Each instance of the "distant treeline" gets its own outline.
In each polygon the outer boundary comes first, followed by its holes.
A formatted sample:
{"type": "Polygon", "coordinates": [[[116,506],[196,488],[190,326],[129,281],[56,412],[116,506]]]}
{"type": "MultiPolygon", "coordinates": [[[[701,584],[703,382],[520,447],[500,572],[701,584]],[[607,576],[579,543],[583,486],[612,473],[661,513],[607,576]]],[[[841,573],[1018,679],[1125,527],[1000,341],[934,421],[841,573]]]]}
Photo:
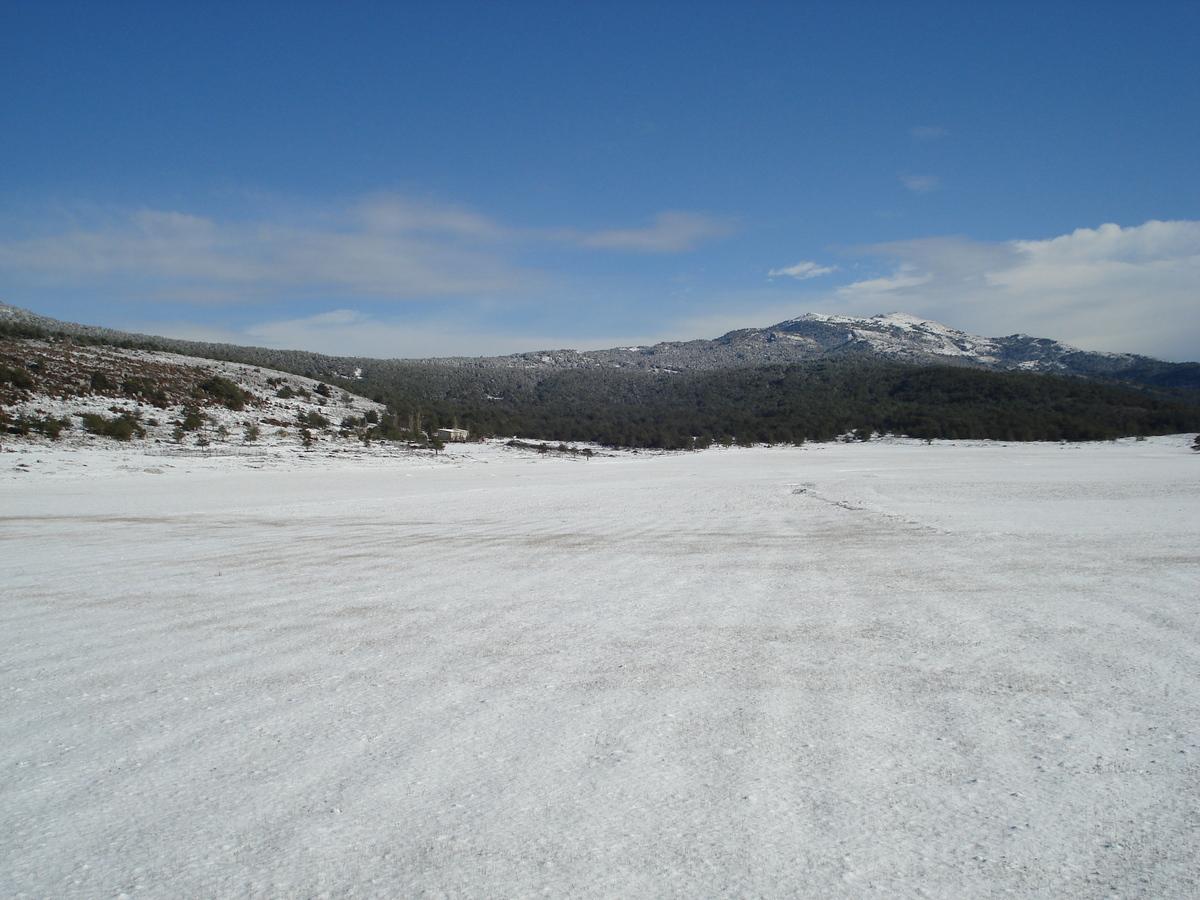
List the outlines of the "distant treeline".
{"type": "Polygon", "coordinates": [[[450,368],[415,363],[400,371],[393,365],[389,378],[344,383],[386,404],[401,418],[419,412],[427,424],[441,428],[455,421],[477,434],[669,449],[703,447],[715,443],[792,443],[829,440],[841,435],[902,434],[920,438],[1077,441],[1200,430],[1200,406],[1085,381],[1046,375],[994,372],[950,366],[917,366],[888,362],[853,360],[675,374],[620,370],[521,370],[450,368]]]}
{"type": "Polygon", "coordinates": [[[164,350],[170,349],[155,339],[137,340],[133,336],[121,337],[88,334],[81,332],[48,329],[37,325],[19,322],[0,321],[0,339],[21,340],[56,340],[65,341],[84,346],[111,346],[123,349],[164,350]]]}

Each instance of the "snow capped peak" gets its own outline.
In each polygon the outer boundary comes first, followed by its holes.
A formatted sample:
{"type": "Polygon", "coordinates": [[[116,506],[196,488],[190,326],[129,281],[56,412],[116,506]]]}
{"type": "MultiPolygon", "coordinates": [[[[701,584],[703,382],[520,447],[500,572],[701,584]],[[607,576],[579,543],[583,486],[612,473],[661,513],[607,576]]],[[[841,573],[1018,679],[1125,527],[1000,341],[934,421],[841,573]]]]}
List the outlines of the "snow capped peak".
{"type": "Polygon", "coordinates": [[[882,313],[869,317],[815,313],[811,312],[777,325],[776,328],[801,323],[819,323],[868,329],[880,326],[904,329],[922,328],[943,331],[954,331],[944,325],[903,312],[895,311],[887,313],[882,313]]]}
{"type": "Polygon", "coordinates": [[[938,323],[909,314],[898,312],[883,313],[872,316],[869,321],[874,321],[891,326],[900,328],[931,327],[941,330],[949,330],[938,323]]]}

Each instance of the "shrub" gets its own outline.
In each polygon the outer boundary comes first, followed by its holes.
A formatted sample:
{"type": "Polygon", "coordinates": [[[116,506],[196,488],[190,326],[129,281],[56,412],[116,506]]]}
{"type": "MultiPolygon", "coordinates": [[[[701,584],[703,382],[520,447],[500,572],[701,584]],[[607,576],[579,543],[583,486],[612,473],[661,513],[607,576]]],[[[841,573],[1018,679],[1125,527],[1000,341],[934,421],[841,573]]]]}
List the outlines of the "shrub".
{"type": "Polygon", "coordinates": [[[58,440],[62,431],[71,427],[70,419],[58,419],[47,416],[40,419],[31,418],[21,415],[7,427],[10,433],[26,436],[32,432],[37,432],[53,440],[58,440]]]}
{"type": "Polygon", "coordinates": [[[169,399],[164,390],[147,381],[135,379],[127,379],[120,384],[121,392],[142,397],[147,401],[160,408],[166,408],[169,404],[169,399]]]}
{"type": "Polygon", "coordinates": [[[276,392],[276,396],[282,399],[289,399],[295,395],[295,391],[290,386],[285,384],[276,392]]]}
{"type": "Polygon", "coordinates": [[[323,383],[319,383],[314,389],[314,392],[324,397],[328,398],[330,395],[330,390],[329,386],[323,383]]]}
{"type": "Polygon", "coordinates": [[[27,370],[16,368],[17,369],[0,366],[0,384],[8,383],[19,389],[27,390],[34,388],[34,380],[31,374],[27,370]]]}
{"type": "Polygon", "coordinates": [[[247,397],[246,392],[231,381],[220,376],[215,376],[200,383],[199,388],[230,409],[236,411],[244,408],[247,397]]]}
{"type": "Polygon", "coordinates": [[[97,413],[83,413],[81,417],[85,430],[93,434],[109,437],[122,441],[129,441],[135,434],[140,438],[145,436],[146,432],[138,420],[137,416],[128,412],[124,412],[110,420],[97,413]]]}
{"type": "Polygon", "coordinates": [[[193,431],[203,426],[205,419],[196,408],[188,408],[184,410],[184,417],[181,424],[182,428],[186,431],[193,431]]]}
{"type": "Polygon", "coordinates": [[[260,436],[260,430],[258,425],[252,424],[245,425],[245,442],[252,443],[258,440],[260,436]]]}
{"type": "Polygon", "coordinates": [[[69,418],[58,419],[47,416],[39,422],[35,424],[34,428],[52,440],[58,440],[62,431],[70,429],[71,425],[69,418]]]}
{"type": "Polygon", "coordinates": [[[331,425],[329,420],[314,410],[308,413],[301,412],[298,416],[298,421],[301,426],[323,429],[331,425]]]}
{"type": "Polygon", "coordinates": [[[93,391],[112,391],[116,386],[103,372],[93,372],[90,378],[90,386],[93,391]]]}

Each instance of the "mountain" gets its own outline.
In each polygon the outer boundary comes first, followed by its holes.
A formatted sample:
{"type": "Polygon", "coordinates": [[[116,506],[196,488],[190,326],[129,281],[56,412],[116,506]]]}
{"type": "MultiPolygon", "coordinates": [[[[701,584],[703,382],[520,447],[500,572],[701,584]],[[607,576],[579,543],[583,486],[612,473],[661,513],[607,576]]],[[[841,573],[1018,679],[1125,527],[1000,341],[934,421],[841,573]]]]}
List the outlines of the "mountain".
{"type": "Polygon", "coordinates": [[[1021,334],[995,338],[982,337],[903,313],[882,314],[867,318],[810,313],[769,327],[734,330],[714,340],[697,340],[593,351],[541,351],[480,360],[456,359],[445,362],[511,366],[577,368],[627,367],[672,371],[730,368],[851,357],[925,364],[948,364],[1004,371],[1043,372],[1061,374],[1119,376],[1121,372],[1152,370],[1173,371],[1180,365],[1139,355],[1084,351],[1058,341],[1021,334]]]}
{"type": "Polygon", "coordinates": [[[864,317],[808,314],[765,328],[738,329],[716,338],[590,351],[543,350],[493,357],[455,357],[408,360],[386,360],[193,341],[131,333],[50,319],[0,302],[0,326],[6,324],[112,343],[148,346],[194,355],[251,362],[324,376],[351,377],[389,364],[536,369],[637,369],[662,372],[723,369],[849,358],[962,366],[999,371],[1016,371],[1106,378],[1154,385],[1200,390],[1200,363],[1174,363],[1135,354],[1085,351],[1052,339],[1019,334],[1002,337],[983,337],[899,312],[864,317]]]}
{"type": "MultiPolygon", "coordinates": [[[[718,338],[595,351],[540,351],[498,357],[386,360],[184,341],[60,322],[0,304],[0,340],[107,346],[145,353],[166,351],[293,373],[387,404],[388,414],[371,433],[380,438],[461,424],[477,434],[642,447],[689,448],[716,442],[745,443],[827,440],[852,432],[861,437],[892,433],[927,438],[985,438],[1005,440],[1088,440],[1200,430],[1200,363],[1173,363],[1129,354],[1086,352],[1052,340],[1021,335],[988,339],[898,312],[866,318],[809,314],[768,328],[735,330],[718,338]]],[[[42,377],[38,371],[21,369],[19,352],[7,377],[10,387],[42,377]]]]}

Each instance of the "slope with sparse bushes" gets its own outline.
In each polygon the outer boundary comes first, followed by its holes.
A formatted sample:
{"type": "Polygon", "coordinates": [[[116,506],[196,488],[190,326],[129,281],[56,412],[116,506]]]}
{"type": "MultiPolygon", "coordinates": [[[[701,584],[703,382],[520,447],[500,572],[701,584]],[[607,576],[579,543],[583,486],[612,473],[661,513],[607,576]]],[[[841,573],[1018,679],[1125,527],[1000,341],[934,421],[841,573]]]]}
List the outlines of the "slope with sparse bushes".
{"type": "Polygon", "coordinates": [[[232,362],[205,360],[157,351],[69,339],[14,334],[0,339],[0,440],[64,440],[84,445],[97,440],[144,441],[172,446],[197,446],[205,448],[252,444],[332,445],[370,440],[387,413],[381,405],[353,393],[305,377],[232,362]]]}

